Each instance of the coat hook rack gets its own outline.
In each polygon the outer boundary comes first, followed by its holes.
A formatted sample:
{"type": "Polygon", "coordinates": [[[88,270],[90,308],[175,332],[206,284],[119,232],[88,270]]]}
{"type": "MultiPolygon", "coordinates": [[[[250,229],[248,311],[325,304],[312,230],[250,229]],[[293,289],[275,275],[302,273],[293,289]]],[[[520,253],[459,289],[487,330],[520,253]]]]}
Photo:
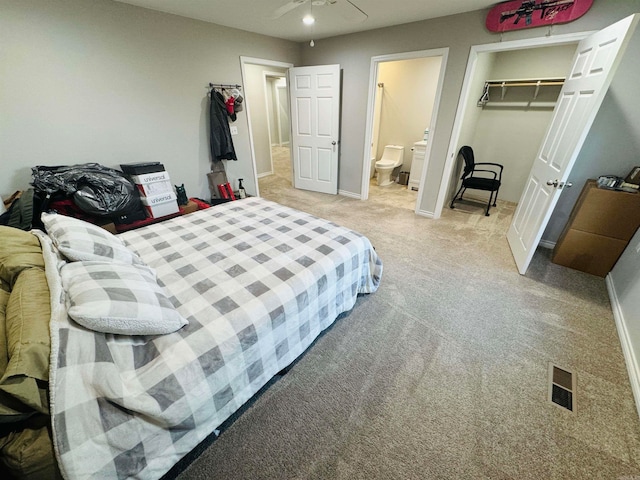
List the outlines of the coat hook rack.
{"type": "Polygon", "coordinates": [[[209,83],[209,88],[226,88],[230,89],[234,88],[241,89],[242,87],[241,85],[237,84],[219,84],[209,83]]]}

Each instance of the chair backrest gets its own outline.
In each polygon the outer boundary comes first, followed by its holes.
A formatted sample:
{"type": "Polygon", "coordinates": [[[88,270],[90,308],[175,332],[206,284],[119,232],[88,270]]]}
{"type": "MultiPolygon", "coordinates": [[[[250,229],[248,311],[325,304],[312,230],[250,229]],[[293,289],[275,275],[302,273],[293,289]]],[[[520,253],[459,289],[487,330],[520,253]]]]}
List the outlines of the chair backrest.
{"type": "Polygon", "coordinates": [[[465,162],[464,172],[461,179],[464,179],[474,170],[475,166],[474,154],[472,148],[469,146],[462,146],[459,152],[459,155],[462,155],[465,162]]]}

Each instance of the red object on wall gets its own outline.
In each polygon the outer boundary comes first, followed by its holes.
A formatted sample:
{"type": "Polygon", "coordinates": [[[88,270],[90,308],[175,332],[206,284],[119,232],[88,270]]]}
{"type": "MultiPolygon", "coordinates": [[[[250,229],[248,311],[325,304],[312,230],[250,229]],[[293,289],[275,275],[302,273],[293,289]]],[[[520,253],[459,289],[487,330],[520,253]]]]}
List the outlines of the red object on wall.
{"type": "Polygon", "coordinates": [[[502,32],[571,22],[583,16],[592,6],[594,0],[513,0],[498,4],[489,11],[486,20],[486,28],[493,32],[502,32]]]}

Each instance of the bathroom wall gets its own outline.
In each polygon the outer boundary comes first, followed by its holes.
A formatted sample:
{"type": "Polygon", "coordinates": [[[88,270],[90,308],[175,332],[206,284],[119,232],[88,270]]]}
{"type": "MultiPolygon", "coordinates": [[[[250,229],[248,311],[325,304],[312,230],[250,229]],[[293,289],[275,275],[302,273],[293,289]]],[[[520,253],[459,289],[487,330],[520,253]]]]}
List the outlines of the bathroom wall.
{"type": "Polygon", "coordinates": [[[377,160],[381,157],[384,150],[384,146],[390,144],[405,146],[404,161],[401,171],[410,171],[412,156],[411,149],[414,143],[423,139],[424,129],[428,127],[431,119],[441,64],[441,57],[429,57],[380,63],[378,71],[378,83],[383,83],[384,87],[377,90],[382,97],[381,112],[377,150],[377,160]]]}

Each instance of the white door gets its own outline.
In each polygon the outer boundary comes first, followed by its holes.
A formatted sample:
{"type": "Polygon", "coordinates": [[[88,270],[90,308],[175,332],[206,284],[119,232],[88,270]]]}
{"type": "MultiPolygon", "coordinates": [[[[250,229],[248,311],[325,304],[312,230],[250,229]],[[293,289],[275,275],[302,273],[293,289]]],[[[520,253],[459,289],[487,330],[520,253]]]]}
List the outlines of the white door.
{"type": "Polygon", "coordinates": [[[323,193],[338,194],[338,157],[340,101],[340,65],[326,65],[324,66],[298,67],[289,69],[289,83],[292,133],[291,142],[291,151],[294,181],[294,187],[323,193]]]}
{"type": "Polygon", "coordinates": [[[534,163],[507,235],[514,258],[520,273],[525,273],[572,167],[596,115],[639,18],[637,13],[583,39],[578,46],[571,71],[561,91],[548,129],[534,163]]]}

